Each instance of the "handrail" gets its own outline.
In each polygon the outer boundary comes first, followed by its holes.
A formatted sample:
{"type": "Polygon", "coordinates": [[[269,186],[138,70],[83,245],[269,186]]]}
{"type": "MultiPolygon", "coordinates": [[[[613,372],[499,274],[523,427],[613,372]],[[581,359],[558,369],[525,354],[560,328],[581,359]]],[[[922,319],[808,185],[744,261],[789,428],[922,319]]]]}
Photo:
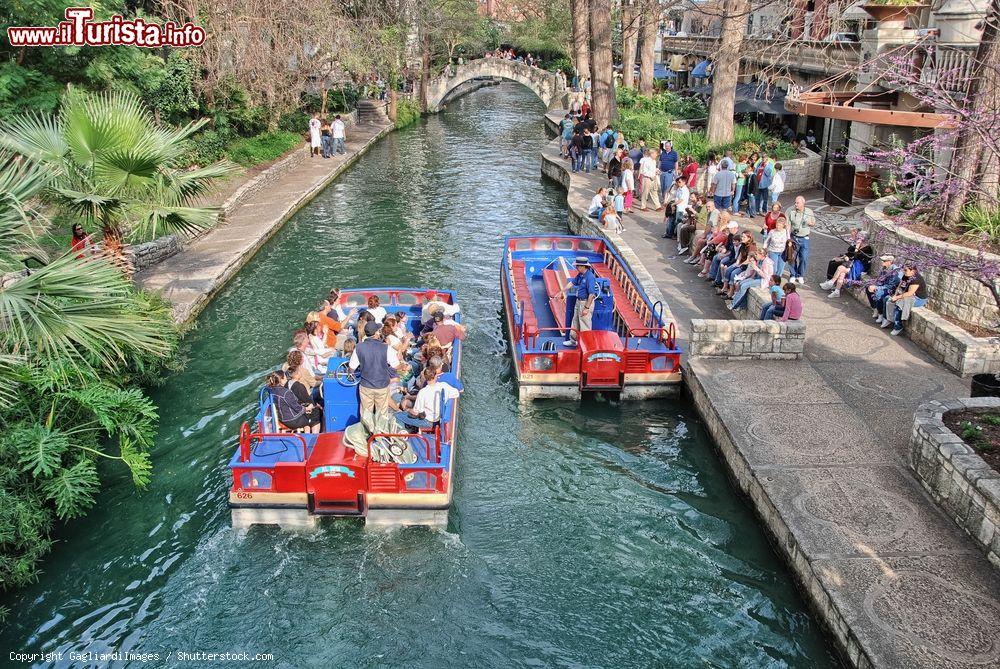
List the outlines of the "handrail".
{"type": "MultiPolygon", "coordinates": [[[[545,331],[557,331],[562,333],[568,331],[577,333],[578,336],[580,331],[576,328],[544,327],[546,328],[538,328],[530,338],[530,342],[526,341],[525,343],[531,346],[533,350],[539,333],[545,331]]],[[[534,353],[537,351],[528,350],[527,353],[534,353]]]]}
{"type": "Polygon", "coordinates": [[[371,459],[371,446],[374,440],[378,438],[416,438],[424,443],[425,449],[425,454],[430,461],[430,444],[427,438],[421,434],[417,433],[410,433],[376,433],[371,435],[367,441],[368,458],[371,459]]]}
{"type": "Polygon", "coordinates": [[[297,439],[302,443],[303,462],[308,458],[308,444],[302,435],[297,433],[282,433],[250,432],[248,424],[244,422],[241,426],[240,433],[240,442],[241,462],[248,462],[250,457],[250,446],[255,438],[261,441],[265,438],[290,438],[297,439]]]}

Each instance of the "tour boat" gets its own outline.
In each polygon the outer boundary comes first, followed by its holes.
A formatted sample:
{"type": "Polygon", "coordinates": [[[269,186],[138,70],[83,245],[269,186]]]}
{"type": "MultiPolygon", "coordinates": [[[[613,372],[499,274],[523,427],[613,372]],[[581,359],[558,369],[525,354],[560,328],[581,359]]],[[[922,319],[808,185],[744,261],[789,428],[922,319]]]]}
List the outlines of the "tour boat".
{"type": "MultiPolygon", "coordinates": [[[[347,358],[330,358],[326,375],[322,380],[324,416],[320,434],[294,433],[281,426],[268,389],[261,388],[258,410],[253,423],[241,425],[238,448],[229,463],[232,476],[229,499],[234,527],[258,524],[312,525],[318,516],[350,516],[363,518],[370,524],[445,526],[452,498],[459,399],[442,400],[441,419],[436,427],[413,434],[402,431],[373,433],[368,437],[364,456],[350,446],[360,429],[358,380],[350,371],[347,358]],[[410,457],[395,458],[387,452],[406,452],[410,457]]],[[[346,310],[364,306],[373,294],[389,312],[407,311],[413,335],[419,335],[423,306],[430,300],[456,305],[454,291],[401,288],[374,288],[342,290],[338,306],[346,310]]],[[[457,380],[461,366],[462,341],[454,340],[451,372],[457,380]]],[[[451,317],[460,322],[460,312],[451,317]]]]}
{"type": "Polygon", "coordinates": [[[668,309],[660,302],[652,302],[621,255],[602,237],[550,236],[507,236],[501,262],[501,281],[506,325],[521,399],[557,397],[579,397],[588,392],[609,393],[622,399],[639,399],[675,395],[679,390],[681,349],[676,344],[676,330],[668,309]],[[594,329],[577,333],[577,346],[566,346],[572,320],[572,305],[559,293],[576,272],[573,266],[577,258],[587,258],[596,275],[601,294],[595,303],[594,329]]]}

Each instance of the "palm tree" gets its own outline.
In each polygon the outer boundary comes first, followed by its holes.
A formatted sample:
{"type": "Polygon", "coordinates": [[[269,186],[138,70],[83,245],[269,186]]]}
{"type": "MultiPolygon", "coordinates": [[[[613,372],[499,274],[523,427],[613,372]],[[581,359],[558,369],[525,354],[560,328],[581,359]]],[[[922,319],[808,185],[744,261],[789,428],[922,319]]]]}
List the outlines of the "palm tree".
{"type": "Polygon", "coordinates": [[[51,181],[60,177],[50,173],[46,166],[28,162],[21,157],[0,154],[0,407],[10,399],[18,368],[23,365],[44,365],[59,369],[67,376],[99,370],[115,370],[141,354],[166,355],[173,349],[175,333],[162,318],[136,312],[132,285],[110,261],[99,257],[82,261],[69,253],[50,262],[34,244],[33,221],[37,215],[30,206],[38,195],[53,187],[51,181]],[[42,264],[34,269],[26,269],[26,264],[42,264]]]}
{"type": "Polygon", "coordinates": [[[179,164],[187,140],[207,122],[207,118],[176,129],[157,126],[151,114],[136,96],[123,92],[94,94],[71,89],[65,94],[58,116],[31,114],[13,119],[0,127],[0,146],[39,164],[50,178],[40,195],[61,210],[79,215],[89,228],[102,230],[106,253],[121,267],[127,269],[123,253],[124,243],[137,237],[148,238],[167,233],[194,234],[214,224],[218,215],[218,207],[195,206],[198,197],[208,192],[216,180],[228,176],[239,168],[225,161],[198,168],[184,169],[179,164]]]}

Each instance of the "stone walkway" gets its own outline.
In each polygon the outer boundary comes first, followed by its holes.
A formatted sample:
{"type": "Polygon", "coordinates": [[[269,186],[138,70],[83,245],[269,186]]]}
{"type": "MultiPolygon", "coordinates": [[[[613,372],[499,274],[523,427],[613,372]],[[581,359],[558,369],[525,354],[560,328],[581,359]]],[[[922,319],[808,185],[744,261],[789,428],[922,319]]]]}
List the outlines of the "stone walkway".
{"type": "Polygon", "coordinates": [[[360,125],[351,127],[348,133],[347,153],[330,159],[309,158],[303,153],[301,164],[246,200],[229,213],[224,223],[204,235],[186,243],[181,252],[137,275],[136,282],[140,287],[159,293],[173,305],[174,320],[179,323],[191,322],[210,300],[281,226],[287,219],[319,192],[380,138],[392,129],[392,125],[360,125]]]}
{"type": "MultiPolygon", "coordinates": [[[[912,342],[874,327],[869,310],[847,295],[831,301],[817,286],[825,278],[826,260],[844,251],[846,244],[832,234],[846,233],[859,209],[836,210],[826,207],[814,192],[804,194],[818,217],[806,285],[800,287],[807,330],[805,356],[800,362],[688,359],[684,366],[689,389],[737,485],[745,492],[802,586],[807,599],[826,624],[843,652],[858,667],[1000,667],[1000,575],[967,536],[932,502],[906,465],[906,449],[916,407],[927,399],[969,396],[968,384],[933,361],[912,342]]],[[[729,313],[707,282],[695,277],[696,271],[675,257],[675,242],[662,239],[662,214],[651,212],[626,217],[621,242],[631,247],[668,301],[683,337],[693,318],[728,318],[729,313]]],[[[600,175],[572,175],[568,204],[584,216],[591,196],[605,181],[600,175]]],[[[563,164],[555,140],[543,151],[543,162],[563,164]]],[[[787,207],[795,196],[781,199],[787,207]]]]}

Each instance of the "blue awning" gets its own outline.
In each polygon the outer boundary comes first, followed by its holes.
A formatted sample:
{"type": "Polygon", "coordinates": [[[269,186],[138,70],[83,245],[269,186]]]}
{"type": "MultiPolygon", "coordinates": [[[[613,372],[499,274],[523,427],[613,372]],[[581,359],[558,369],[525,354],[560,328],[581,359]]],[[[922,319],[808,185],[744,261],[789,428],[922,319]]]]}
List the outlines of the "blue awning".
{"type": "Polygon", "coordinates": [[[653,69],[653,76],[654,80],[658,80],[665,79],[671,76],[674,76],[674,74],[668,71],[666,67],[661,63],[655,63],[653,69]]]}
{"type": "Polygon", "coordinates": [[[710,61],[704,60],[697,64],[691,72],[691,76],[694,78],[704,78],[708,76],[708,70],[710,66],[710,61]]]}

